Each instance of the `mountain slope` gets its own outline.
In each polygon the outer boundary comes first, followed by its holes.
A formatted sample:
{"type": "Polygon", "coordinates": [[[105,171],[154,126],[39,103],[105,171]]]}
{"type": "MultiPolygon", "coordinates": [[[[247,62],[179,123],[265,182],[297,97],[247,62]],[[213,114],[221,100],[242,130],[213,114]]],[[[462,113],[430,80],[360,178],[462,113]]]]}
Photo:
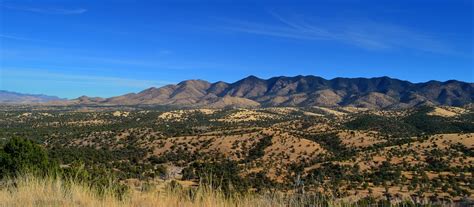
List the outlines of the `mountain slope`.
{"type": "Polygon", "coordinates": [[[460,106],[473,103],[474,97],[474,84],[452,80],[444,82],[432,81],[424,83],[413,83],[387,77],[371,78],[337,78],[329,80],[317,76],[275,77],[265,80],[254,76],[250,76],[234,83],[217,82],[211,83],[201,80],[190,80],[181,82],[175,85],[169,85],[159,88],[150,88],[138,93],[134,93],[102,100],[94,100],[83,101],[87,103],[123,105],[146,104],[169,105],[195,107],[211,107],[219,108],[229,106],[245,107],[266,106],[324,106],[328,107],[345,106],[351,106],[373,108],[403,108],[420,105],[441,105],[460,106]]]}

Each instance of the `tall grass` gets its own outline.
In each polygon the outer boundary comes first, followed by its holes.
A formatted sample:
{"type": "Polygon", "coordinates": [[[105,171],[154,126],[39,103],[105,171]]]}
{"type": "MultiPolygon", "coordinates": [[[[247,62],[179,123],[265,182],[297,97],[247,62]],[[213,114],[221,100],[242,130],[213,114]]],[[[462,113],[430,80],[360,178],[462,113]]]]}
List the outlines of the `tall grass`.
{"type": "MultiPolygon", "coordinates": [[[[114,191],[106,189],[100,194],[88,185],[72,181],[68,181],[60,178],[40,178],[33,176],[22,176],[15,179],[11,179],[3,182],[0,191],[0,206],[19,206],[23,207],[32,206],[105,206],[109,207],[130,206],[145,207],[150,206],[163,207],[178,206],[182,207],[193,206],[211,207],[213,206],[232,207],[241,206],[245,207],[257,206],[261,207],[296,206],[325,206],[329,203],[322,204],[317,200],[288,198],[280,194],[249,194],[245,195],[239,194],[231,195],[227,195],[218,190],[212,189],[205,185],[201,185],[195,189],[188,189],[180,187],[170,187],[173,185],[169,185],[163,190],[154,189],[143,191],[131,190],[121,197],[115,195],[114,191]]],[[[331,206],[342,206],[342,204],[330,203],[331,206]]]]}
{"type": "MultiPolygon", "coordinates": [[[[327,200],[320,197],[302,194],[296,195],[290,195],[278,193],[256,194],[229,194],[204,184],[199,185],[197,188],[185,188],[169,183],[164,189],[158,188],[150,188],[141,191],[132,189],[128,191],[123,195],[117,195],[117,191],[112,187],[105,188],[99,191],[89,184],[74,181],[56,177],[40,177],[28,175],[18,177],[14,179],[6,179],[0,183],[0,207],[9,206],[19,207],[54,206],[80,206],[103,207],[120,207],[124,206],[139,207],[189,207],[193,206],[206,207],[285,207],[293,206],[296,207],[313,207],[332,206],[336,207],[353,206],[393,206],[389,203],[382,203],[374,201],[358,202],[345,202],[332,199],[327,200]]],[[[432,205],[434,204],[416,205],[412,202],[402,202],[395,205],[400,207],[411,206],[458,206],[451,204],[432,205]]]]}

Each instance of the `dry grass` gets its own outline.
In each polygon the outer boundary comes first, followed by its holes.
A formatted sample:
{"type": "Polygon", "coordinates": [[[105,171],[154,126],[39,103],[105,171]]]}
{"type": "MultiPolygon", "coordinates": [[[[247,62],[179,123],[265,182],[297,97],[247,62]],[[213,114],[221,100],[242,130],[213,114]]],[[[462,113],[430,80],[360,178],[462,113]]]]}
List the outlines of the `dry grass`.
{"type": "MultiPolygon", "coordinates": [[[[104,194],[100,196],[88,187],[79,183],[66,181],[59,179],[43,178],[39,178],[31,176],[25,176],[17,179],[4,182],[0,190],[0,206],[19,206],[23,207],[34,206],[105,206],[109,207],[130,206],[145,207],[150,206],[163,207],[178,206],[182,207],[193,206],[211,207],[216,206],[228,207],[243,206],[249,207],[254,206],[268,207],[272,206],[304,206],[304,204],[312,203],[312,206],[324,206],[316,200],[307,199],[303,201],[296,199],[289,199],[280,194],[271,196],[252,194],[244,196],[226,196],[218,190],[211,190],[205,187],[200,187],[192,191],[182,188],[166,188],[162,190],[153,189],[145,191],[139,191],[133,190],[125,195],[122,199],[118,199],[112,192],[106,190],[104,194]]],[[[343,206],[340,204],[331,204],[331,206],[343,206]]]]}

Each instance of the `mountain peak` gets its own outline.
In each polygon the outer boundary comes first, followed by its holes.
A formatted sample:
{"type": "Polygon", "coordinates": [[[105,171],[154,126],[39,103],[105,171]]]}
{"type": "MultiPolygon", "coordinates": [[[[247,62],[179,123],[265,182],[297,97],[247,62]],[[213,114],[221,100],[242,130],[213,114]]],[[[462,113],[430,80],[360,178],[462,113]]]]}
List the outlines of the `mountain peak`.
{"type": "Polygon", "coordinates": [[[259,80],[257,81],[264,80],[259,78],[259,77],[252,75],[251,75],[241,80],[253,80],[251,81],[259,80]]]}
{"type": "Polygon", "coordinates": [[[189,79],[191,80],[187,80],[179,82],[177,85],[188,85],[192,84],[190,85],[197,84],[210,84],[209,82],[204,80],[198,79],[189,79]]]}

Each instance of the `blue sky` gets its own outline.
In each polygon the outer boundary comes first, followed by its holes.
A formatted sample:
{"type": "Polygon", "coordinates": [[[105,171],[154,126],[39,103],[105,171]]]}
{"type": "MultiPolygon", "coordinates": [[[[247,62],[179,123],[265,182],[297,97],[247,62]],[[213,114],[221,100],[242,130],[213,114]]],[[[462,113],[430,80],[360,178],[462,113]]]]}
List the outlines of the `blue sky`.
{"type": "Polygon", "coordinates": [[[159,1],[76,1],[70,0],[44,1],[0,0],[0,89],[28,93],[39,93],[71,98],[83,95],[108,97],[173,83],[188,79],[204,79],[212,82],[220,80],[232,82],[250,75],[266,78],[274,76],[317,75],[325,78],[344,77],[369,77],[388,76],[414,82],[455,79],[470,82],[474,82],[473,1],[469,0],[428,0],[368,1],[352,0],[298,1],[199,1],[195,0],[159,1]]]}

